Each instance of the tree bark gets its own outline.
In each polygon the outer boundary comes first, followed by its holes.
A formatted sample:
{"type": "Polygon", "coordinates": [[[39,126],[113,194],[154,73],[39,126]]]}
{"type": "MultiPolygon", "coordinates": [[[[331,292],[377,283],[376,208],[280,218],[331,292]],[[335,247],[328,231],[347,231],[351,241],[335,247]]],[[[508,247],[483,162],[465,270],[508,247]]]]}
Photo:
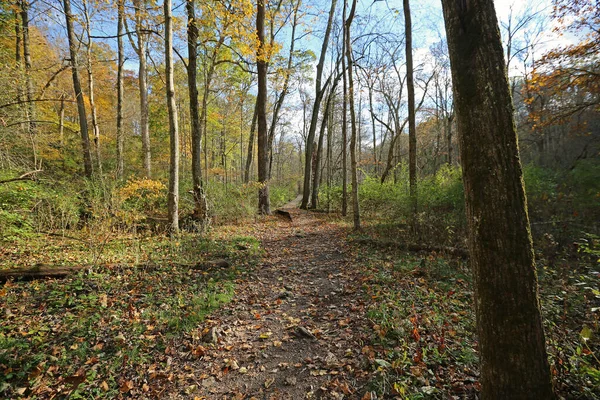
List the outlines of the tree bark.
{"type": "Polygon", "coordinates": [[[83,158],[84,162],[84,173],[87,178],[91,178],[93,174],[93,167],[91,153],[86,111],[82,89],[79,74],[79,63],[77,53],[76,38],[73,26],[73,16],[71,10],[71,5],[70,0],[63,0],[65,18],[66,22],[70,55],[71,60],[73,84],[77,104],[81,137],[82,139],[83,158]]]}
{"type": "Polygon", "coordinates": [[[27,102],[26,112],[28,124],[28,131],[32,145],[34,167],[35,165],[37,168],[37,145],[35,115],[35,110],[33,100],[34,95],[33,92],[32,69],[31,52],[31,46],[29,26],[29,0],[22,0],[20,13],[21,17],[21,27],[23,50],[23,57],[25,69],[26,92],[27,102]]]}
{"type": "Polygon", "coordinates": [[[412,45],[412,26],[409,0],[403,0],[403,6],[405,22],[406,67],[407,71],[407,85],[408,107],[409,143],[409,193],[411,205],[412,221],[412,228],[416,230],[417,196],[417,176],[416,153],[417,149],[415,111],[414,77],[413,76],[414,70],[413,66],[412,45]]]}
{"type": "Polygon", "coordinates": [[[361,230],[359,201],[358,190],[358,179],[357,156],[357,125],[354,102],[353,62],[351,40],[350,41],[351,26],[355,13],[357,0],[353,0],[348,18],[345,22],[345,27],[346,33],[345,38],[346,44],[345,48],[348,65],[348,101],[350,110],[351,128],[350,150],[351,160],[351,176],[353,212],[353,222],[355,230],[361,230]]]}
{"type": "Polygon", "coordinates": [[[117,180],[122,180],[124,175],[124,142],[123,119],[123,100],[124,94],[123,73],[124,63],[125,61],[123,39],[124,9],[124,0],[117,0],[117,12],[118,14],[117,29],[118,65],[117,66],[117,110],[116,145],[117,167],[116,174],[117,180]]]}
{"type": "Polygon", "coordinates": [[[532,243],[513,115],[513,108],[493,0],[471,0],[467,2],[442,0],[454,88],[454,100],[458,129],[465,195],[469,237],[468,241],[474,278],[476,319],[480,354],[482,399],[554,399],[539,305],[537,281],[532,243]]]}
{"type": "Polygon", "coordinates": [[[171,233],[179,233],[179,218],[178,214],[179,192],[179,139],[177,110],[175,98],[175,89],[173,73],[173,51],[172,47],[173,43],[172,10],[172,0],[164,0],[164,6],[165,28],[165,62],[167,103],[169,119],[170,147],[170,167],[169,182],[168,205],[168,215],[171,233]]]}
{"type": "Polygon", "coordinates": [[[312,172],[312,163],[313,143],[315,138],[316,130],[318,123],[320,107],[324,92],[322,85],[322,77],[328,44],[333,22],[337,0],[332,0],[325,35],[322,44],[320,57],[317,66],[315,86],[315,100],[314,100],[310,124],[305,149],[306,154],[305,163],[303,194],[302,201],[300,207],[302,209],[307,209],[310,198],[310,188],[312,172]]]}
{"type": "Polygon", "coordinates": [[[87,4],[87,0],[83,0],[82,3],[85,21],[85,29],[87,38],[86,49],[86,54],[87,58],[86,62],[86,66],[88,78],[88,91],[91,114],[91,119],[93,131],[93,137],[98,173],[101,177],[102,171],[102,164],[100,148],[100,130],[98,122],[96,106],[95,105],[95,96],[94,79],[92,67],[92,54],[91,23],[87,4]]]}
{"type": "MultiPolygon", "coordinates": [[[[343,85],[342,108],[342,144],[341,148],[342,152],[342,195],[341,214],[344,218],[347,214],[347,87],[346,64],[346,58],[344,58],[346,42],[346,30],[344,26],[343,30],[342,51],[342,58],[343,85]]],[[[346,19],[347,0],[344,0],[342,18],[344,24],[346,19]]]]}
{"type": "Polygon", "coordinates": [[[145,172],[146,178],[150,179],[152,174],[151,165],[151,152],[150,143],[149,120],[148,86],[147,77],[147,44],[146,33],[144,33],[143,20],[146,9],[147,0],[133,0],[134,9],[135,27],[137,42],[137,46],[134,42],[130,34],[129,38],[132,47],[138,56],[139,62],[138,67],[138,80],[140,107],[140,133],[142,144],[142,153],[143,167],[145,172]]]}
{"type": "Polygon", "coordinates": [[[188,40],[188,63],[187,68],[190,116],[191,122],[192,162],[192,178],[194,201],[195,207],[194,216],[200,223],[202,231],[207,227],[209,219],[207,204],[203,186],[201,162],[202,132],[202,127],[199,115],[199,105],[197,83],[197,54],[198,28],[196,20],[194,0],[187,0],[186,5],[188,24],[187,28],[188,40]]]}
{"type": "Polygon", "coordinates": [[[269,196],[268,167],[269,160],[268,137],[266,118],[267,80],[267,60],[268,54],[266,54],[264,33],[265,13],[265,0],[257,0],[257,6],[256,27],[259,46],[257,50],[257,69],[258,81],[257,106],[258,146],[258,181],[261,185],[258,192],[258,210],[259,214],[270,215],[270,200],[269,196]]]}

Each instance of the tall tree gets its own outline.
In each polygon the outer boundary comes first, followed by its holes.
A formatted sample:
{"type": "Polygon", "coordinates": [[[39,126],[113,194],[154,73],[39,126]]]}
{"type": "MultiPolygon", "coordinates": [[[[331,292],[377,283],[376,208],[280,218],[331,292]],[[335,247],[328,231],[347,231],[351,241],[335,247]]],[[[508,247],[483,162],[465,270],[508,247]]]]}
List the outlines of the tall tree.
{"type": "Polygon", "coordinates": [[[315,97],[313,105],[311,118],[306,145],[305,169],[304,176],[303,195],[300,208],[305,209],[308,207],[311,191],[310,193],[311,175],[312,177],[313,144],[315,137],[321,102],[326,88],[322,86],[322,77],[328,45],[334,17],[337,0],[332,0],[331,3],[327,25],[324,38],[321,47],[321,52],[317,66],[315,86],[315,97]]]}
{"type": "Polygon", "coordinates": [[[146,17],[147,9],[146,11],[147,0],[133,0],[134,9],[135,29],[137,44],[133,39],[131,34],[128,35],[131,45],[138,57],[138,80],[140,107],[140,131],[142,143],[142,149],[143,167],[147,178],[150,178],[152,173],[151,166],[151,154],[150,141],[149,118],[148,85],[147,60],[148,32],[143,23],[146,17]]]}
{"type": "Polygon", "coordinates": [[[118,55],[117,76],[117,110],[116,133],[116,153],[117,161],[116,176],[118,180],[122,180],[124,173],[124,142],[123,119],[123,104],[124,94],[123,73],[124,63],[125,61],[123,39],[124,11],[124,0],[117,0],[117,51],[118,55]]]}
{"type": "Polygon", "coordinates": [[[71,9],[71,4],[70,0],[63,0],[64,12],[66,23],[69,47],[71,68],[72,72],[73,86],[77,103],[80,131],[82,143],[84,166],[84,172],[86,177],[91,178],[93,174],[93,169],[87,120],[84,96],[82,90],[79,72],[78,47],[76,41],[76,37],[73,25],[73,15],[71,9]]]}
{"type": "Polygon", "coordinates": [[[268,55],[265,46],[264,30],[265,18],[265,0],[257,0],[256,29],[258,39],[257,58],[257,66],[258,86],[256,110],[257,114],[258,146],[258,181],[260,185],[258,193],[258,212],[261,214],[270,214],[270,200],[269,195],[268,168],[269,160],[268,137],[266,117],[267,83],[267,61],[268,55]]]}
{"type": "Polygon", "coordinates": [[[29,14],[30,4],[29,0],[20,0],[20,13],[21,19],[20,30],[22,35],[23,53],[23,57],[25,69],[26,93],[27,105],[26,112],[28,123],[28,130],[32,144],[34,166],[35,164],[37,169],[37,145],[36,134],[35,111],[33,99],[32,63],[31,54],[31,45],[29,23],[29,14]]]}
{"type": "MultiPolygon", "coordinates": [[[[289,90],[289,85],[292,74],[292,69],[295,52],[296,32],[298,24],[298,14],[301,2],[301,0],[297,0],[291,4],[292,8],[292,21],[290,39],[290,47],[289,52],[282,89],[278,96],[273,109],[271,121],[268,134],[269,150],[270,154],[269,159],[269,177],[270,179],[272,174],[273,152],[273,145],[277,124],[278,126],[280,112],[285,100],[285,98],[289,90]]],[[[274,34],[273,24],[271,22],[271,46],[274,42],[275,35],[274,34]]]]}
{"type": "Polygon", "coordinates": [[[86,66],[88,81],[88,97],[91,113],[91,117],[95,155],[99,174],[102,175],[102,164],[100,148],[100,131],[95,100],[95,90],[94,77],[92,65],[92,28],[88,0],[83,0],[82,4],[84,16],[84,28],[87,40],[85,44],[86,50],[86,66]]]}
{"type": "Polygon", "coordinates": [[[417,150],[415,110],[414,73],[412,50],[412,25],[409,0],[403,0],[403,5],[405,24],[405,35],[406,63],[407,77],[406,82],[407,86],[408,106],[409,142],[409,188],[412,213],[412,228],[416,229],[417,195],[417,163],[416,158],[417,150]]]}
{"type": "MultiPolygon", "coordinates": [[[[341,215],[345,217],[347,214],[347,141],[347,77],[346,58],[344,58],[346,42],[346,29],[342,28],[342,49],[341,53],[343,80],[342,95],[342,144],[341,148],[342,154],[342,194],[341,215]]],[[[347,0],[343,0],[342,22],[345,23],[347,12],[347,0]]]]}
{"type": "Polygon", "coordinates": [[[353,219],[354,229],[358,231],[361,227],[360,220],[360,213],[358,193],[358,179],[357,154],[357,124],[355,112],[354,97],[353,62],[351,40],[350,36],[351,32],[351,25],[355,15],[357,0],[353,0],[352,5],[347,20],[345,21],[344,28],[346,30],[345,39],[345,49],[348,66],[347,70],[348,76],[348,101],[350,110],[351,128],[350,153],[351,157],[351,174],[353,213],[353,219]]]}
{"type": "Polygon", "coordinates": [[[538,299],[538,290],[531,236],[513,115],[513,108],[496,14],[492,0],[475,0],[465,1],[442,0],[454,89],[454,98],[459,137],[469,236],[470,261],[474,276],[476,318],[481,364],[482,399],[554,399],[538,299]]]}
{"type": "Polygon", "coordinates": [[[168,205],[168,216],[171,232],[176,233],[179,231],[178,203],[179,201],[179,135],[178,128],[177,107],[175,97],[175,89],[173,73],[173,33],[172,0],[164,0],[164,7],[165,29],[165,61],[166,83],[166,92],[169,121],[170,143],[170,167],[169,182],[168,205]]]}
{"type": "Polygon", "coordinates": [[[195,0],[187,0],[186,6],[188,22],[187,30],[188,40],[188,60],[187,69],[189,101],[191,124],[192,160],[192,178],[194,201],[195,207],[194,214],[195,218],[199,221],[202,229],[206,227],[209,218],[207,204],[203,186],[201,162],[202,138],[202,126],[200,121],[197,82],[197,51],[198,29],[195,12],[195,0]]]}

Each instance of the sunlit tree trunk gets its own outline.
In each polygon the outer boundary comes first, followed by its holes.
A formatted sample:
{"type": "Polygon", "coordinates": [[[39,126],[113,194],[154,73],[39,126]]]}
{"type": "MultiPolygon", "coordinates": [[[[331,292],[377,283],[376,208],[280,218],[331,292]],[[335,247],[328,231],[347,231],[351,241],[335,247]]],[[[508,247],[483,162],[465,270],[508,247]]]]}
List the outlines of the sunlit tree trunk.
{"type": "Polygon", "coordinates": [[[29,0],[22,0],[20,13],[21,17],[21,29],[23,49],[23,58],[25,70],[26,92],[27,102],[26,113],[28,124],[28,131],[32,145],[33,157],[34,164],[37,169],[37,141],[36,134],[35,109],[33,99],[34,95],[33,92],[32,69],[30,32],[29,27],[29,9],[30,7],[29,0]]]}
{"type": "Polygon", "coordinates": [[[85,29],[87,38],[86,49],[86,66],[88,78],[88,93],[91,112],[91,119],[93,131],[93,137],[96,159],[98,170],[98,174],[102,175],[102,164],[100,148],[100,130],[98,122],[97,113],[95,102],[95,97],[94,78],[92,66],[92,50],[91,27],[87,0],[82,1],[85,23],[85,29]]]}
{"type": "Polygon", "coordinates": [[[93,167],[91,153],[86,111],[79,73],[79,64],[77,52],[76,38],[73,26],[73,15],[71,11],[71,5],[70,0],[63,0],[69,47],[73,84],[77,105],[82,143],[84,167],[84,173],[87,178],[91,178],[93,174],[93,167]]]}
{"type": "Polygon", "coordinates": [[[408,118],[409,134],[409,192],[411,204],[412,220],[412,228],[416,230],[417,196],[417,160],[416,162],[417,148],[415,110],[414,78],[413,76],[414,70],[413,66],[412,43],[412,27],[409,0],[403,0],[403,5],[405,24],[406,67],[407,73],[408,118]]]}
{"type": "Polygon", "coordinates": [[[191,126],[192,158],[192,178],[194,201],[195,207],[194,214],[195,218],[199,220],[202,229],[206,228],[209,219],[206,199],[203,186],[201,163],[202,151],[202,127],[199,114],[199,105],[197,83],[197,52],[198,30],[196,21],[194,0],[187,0],[186,5],[188,24],[187,28],[188,40],[188,63],[187,67],[188,85],[191,126]]]}
{"type": "Polygon", "coordinates": [[[269,196],[268,167],[269,158],[268,139],[266,116],[267,84],[267,56],[265,46],[264,30],[265,16],[265,0],[257,0],[257,6],[256,27],[259,46],[258,48],[257,61],[258,88],[257,97],[257,116],[258,138],[258,181],[261,185],[258,194],[258,212],[261,214],[270,214],[270,200],[269,196]]]}
{"type": "Polygon", "coordinates": [[[348,66],[347,70],[348,74],[348,102],[350,110],[351,135],[350,144],[351,168],[351,174],[353,213],[353,222],[355,231],[361,229],[359,200],[358,191],[357,143],[357,125],[354,100],[353,62],[351,40],[350,41],[351,26],[355,13],[357,0],[353,0],[351,8],[347,19],[345,22],[345,28],[346,32],[345,37],[346,44],[345,49],[348,66]]]}
{"type": "Polygon", "coordinates": [[[164,0],[164,6],[165,28],[165,62],[166,84],[167,103],[169,119],[170,147],[170,167],[169,182],[168,205],[168,216],[171,232],[175,233],[179,233],[179,212],[178,208],[179,198],[179,139],[177,110],[175,96],[175,89],[173,73],[173,51],[172,47],[173,43],[172,10],[172,0],[164,0]]]}
{"type": "Polygon", "coordinates": [[[133,0],[135,24],[135,29],[137,40],[137,44],[133,39],[131,35],[129,35],[130,42],[132,47],[138,56],[139,61],[138,68],[138,80],[140,107],[140,133],[142,144],[142,156],[144,172],[147,178],[151,178],[152,173],[151,164],[150,132],[149,127],[149,113],[147,71],[147,35],[143,23],[145,17],[147,0],[133,0]]]}
{"type": "Polygon", "coordinates": [[[118,52],[117,79],[117,119],[116,123],[117,127],[116,140],[116,151],[117,161],[116,176],[118,180],[123,179],[124,173],[124,142],[123,119],[123,102],[124,94],[123,73],[124,63],[125,61],[123,39],[124,9],[124,0],[117,0],[117,12],[118,16],[117,27],[117,46],[118,52]]]}
{"type": "Polygon", "coordinates": [[[493,0],[471,0],[467,2],[442,0],[454,89],[454,100],[458,129],[465,194],[469,239],[470,262],[474,276],[476,321],[479,344],[481,393],[482,399],[554,399],[538,297],[538,289],[531,235],[513,114],[513,107],[493,0]]]}

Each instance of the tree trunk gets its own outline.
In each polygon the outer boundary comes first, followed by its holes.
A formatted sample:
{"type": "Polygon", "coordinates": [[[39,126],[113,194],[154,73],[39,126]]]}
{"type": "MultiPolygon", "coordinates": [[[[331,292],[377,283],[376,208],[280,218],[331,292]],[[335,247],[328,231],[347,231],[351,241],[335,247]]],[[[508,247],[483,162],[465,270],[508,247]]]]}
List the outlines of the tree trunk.
{"type": "Polygon", "coordinates": [[[254,140],[257,120],[257,116],[258,102],[256,102],[254,109],[250,130],[249,138],[248,143],[247,155],[244,174],[244,183],[248,183],[250,179],[250,172],[253,159],[253,154],[254,140]]]}
{"type": "Polygon", "coordinates": [[[202,231],[206,228],[209,220],[207,204],[203,186],[201,165],[202,127],[200,121],[197,82],[197,52],[198,30],[196,21],[194,0],[187,0],[186,5],[188,23],[187,27],[188,41],[188,63],[187,67],[190,117],[191,121],[192,163],[192,178],[194,201],[195,208],[194,213],[194,217],[199,221],[202,231]]]}
{"type": "Polygon", "coordinates": [[[416,230],[417,196],[417,174],[416,155],[417,149],[415,111],[414,79],[413,74],[414,70],[413,66],[412,45],[412,24],[411,20],[409,0],[403,0],[403,5],[405,22],[406,56],[407,82],[408,110],[409,140],[409,193],[411,205],[412,218],[412,228],[416,230]]]}
{"type": "Polygon", "coordinates": [[[152,174],[151,167],[151,154],[150,143],[149,120],[148,86],[147,79],[147,40],[143,25],[143,13],[146,9],[147,0],[133,0],[135,14],[137,45],[133,42],[131,36],[129,36],[131,44],[138,56],[139,61],[138,76],[138,82],[140,101],[140,125],[142,145],[142,151],[143,167],[145,172],[146,178],[150,179],[152,174]]]}
{"type": "Polygon", "coordinates": [[[179,139],[177,110],[175,98],[175,89],[173,73],[173,51],[172,47],[173,43],[172,10],[172,0],[164,0],[164,6],[165,28],[165,61],[166,83],[166,90],[169,122],[170,144],[170,167],[169,182],[168,205],[168,215],[171,233],[179,233],[179,218],[178,214],[179,190],[179,139]]]}
{"type": "Polygon", "coordinates": [[[374,173],[377,174],[379,170],[379,168],[376,148],[377,150],[376,127],[374,114],[373,103],[373,90],[372,85],[369,85],[369,108],[371,116],[372,134],[373,151],[374,173]]]}
{"type": "MultiPolygon", "coordinates": [[[[342,147],[341,145],[342,153],[342,196],[341,213],[344,218],[347,214],[347,87],[346,64],[346,58],[344,57],[346,42],[346,29],[343,27],[342,56],[343,87],[342,106],[342,147]]],[[[347,0],[344,0],[342,18],[344,24],[346,19],[347,0]]]]}
{"type": "Polygon", "coordinates": [[[273,145],[277,123],[278,123],[280,111],[289,89],[289,84],[293,62],[296,37],[296,30],[298,22],[298,14],[300,3],[298,0],[294,6],[291,30],[289,56],[287,62],[287,69],[286,74],[281,92],[278,97],[273,110],[271,124],[269,128],[268,138],[269,158],[269,170],[268,174],[270,180],[272,176],[273,150],[273,145]]]}
{"type": "Polygon", "coordinates": [[[35,116],[35,112],[33,98],[34,97],[33,90],[32,72],[31,49],[29,30],[29,0],[21,0],[21,28],[23,47],[23,55],[25,70],[26,89],[27,105],[26,112],[28,124],[28,131],[32,145],[34,166],[37,168],[37,145],[35,116]]]}
{"type": "Polygon", "coordinates": [[[87,0],[83,0],[82,3],[85,21],[85,29],[87,38],[86,49],[86,54],[87,58],[86,62],[86,66],[88,78],[88,91],[91,114],[91,119],[93,131],[93,137],[98,173],[101,177],[102,171],[102,165],[100,149],[100,131],[98,123],[96,105],[95,107],[94,79],[92,67],[92,55],[91,22],[89,16],[89,11],[87,5],[87,0]]]}
{"type": "Polygon", "coordinates": [[[536,271],[513,115],[513,108],[493,0],[471,0],[467,2],[442,0],[454,87],[454,101],[458,127],[469,236],[469,250],[474,277],[476,319],[480,354],[482,399],[554,399],[539,305],[536,271]]]}
{"type": "Polygon", "coordinates": [[[350,110],[351,128],[350,153],[351,157],[351,175],[353,211],[353,222],[355,230],[361,230],[359,201],[358,192],[358,179],[357,156],[357,124],[354,103],[353,60],[350,36],[351,30],[351,26],[355,13],[357,0],[353,0],[348,18],[345,22],[345,27],[346,33],[345,38],[346,44],[345,48],[348,65],[348,102],[350,110]]]}
{"type": "Polygon", "coordinates": [[[259,46],[258,48],[257,61],[258,89],[257,98],[257,114],[258,136],[258,181],[261,185],[258,194],[258,213],[267,215],[270,214],[270,204],[268,174],[269,153],[268,146],[268,136],[266,118],[267,82],[267,55],[265,49],[264,31],[265,15],[265,0],[257,0],[257,6],[256,27],[259,46]]]}
{"type": "Polygon", "coordinates": [[[306,153],[305,162],[303,193],[302,201],[300,207],[302,209],[307,209],[310,198],[310,188],[312,172],[312,160],[313,144],[315,137],[319,116],[320,106],[324,92],[322,85],[322,77],[328,44],[333,22],[337,0],[332,0],[328,18],[328,22],[321,48],[321,52],[317,68],[315,98],[313,106],[310,124],[305,149],[306,153]]]}
{"type": "Polygon", "coordinates": [[[118,55],[117,78],[117,110],[116,145],[117,167],[116,174],[117,180],[122,180],[124,175],[124,142],[123,119],[123,99],[124,95],[123,74],[124,63],[125,61],[123,40],[122,35],[123,35],[124,5],[124,0],[117,0],[117,7],[118,16],[117,27],[117,39],[118,55]]]}
{"type": "Polygon", "coordinates": [[[84,99],[79,74],[79,65],[77,53],[76,37],[73,26],[73,16],[71,10],[71,5],[70,0],[63,0],[65,18],[66,22],[72,70],[73,85],[77,104],[79,118],[80,132],[82,140],[82,144],[84,165],[84,173],[87,178],[91,178],[93,174],[93,169],[86,113],[84,99]]]}

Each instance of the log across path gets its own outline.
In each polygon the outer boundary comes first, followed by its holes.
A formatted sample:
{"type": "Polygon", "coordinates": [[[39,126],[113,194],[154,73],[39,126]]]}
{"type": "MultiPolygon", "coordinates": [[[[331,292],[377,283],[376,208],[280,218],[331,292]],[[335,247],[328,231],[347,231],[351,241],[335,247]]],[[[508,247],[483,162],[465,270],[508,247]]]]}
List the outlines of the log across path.
{"type": "Polygon", "coordinates": [[[172,397],[196,399],[283,399],[328,398],[361,399],[366,391],[363,387],[368,374],[360,369],[366,365],[361,350],[366,338],[362,336],[368,331],[364,313],[363,297],[353,276],[350,251],[345,242],[345,230],[327,222],[326,216],[313,214],[295,209],[293,203],[284,208],[292,215],[292,222],[270,217],[258,227],[258,235],[266,252],[264,260],[253,272],[237,283],[235,296],[232,302],[222,307],[206,321],[205,342],[198,351],[203,354],[195,367],[200,375],[197,388],[187,396],[181,393],[186,389],[180,386],[172,397]]]}

